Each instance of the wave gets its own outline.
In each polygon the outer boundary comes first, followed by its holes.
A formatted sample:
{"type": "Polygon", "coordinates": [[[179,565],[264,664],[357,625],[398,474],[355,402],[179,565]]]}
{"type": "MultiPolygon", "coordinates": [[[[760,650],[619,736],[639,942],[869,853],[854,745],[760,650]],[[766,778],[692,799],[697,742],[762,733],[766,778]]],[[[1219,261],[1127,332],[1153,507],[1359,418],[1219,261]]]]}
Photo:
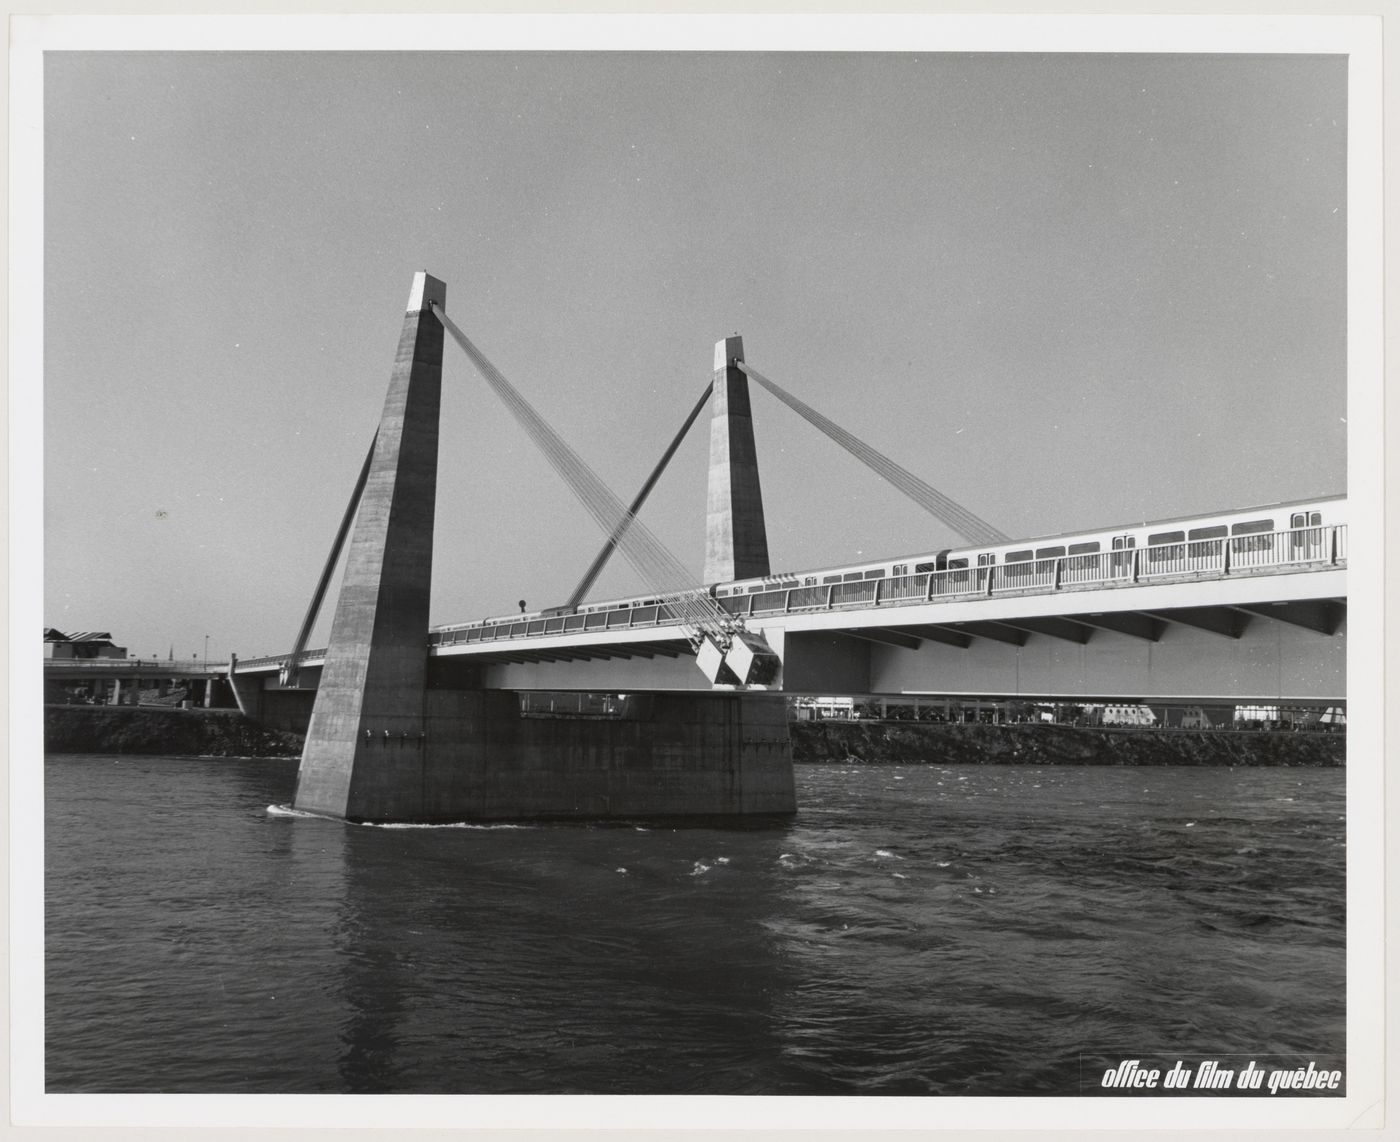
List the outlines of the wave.
{"type": "MultiPolygon", "coordinates": [[[[468,829],[481,830],[526,829],[534,826],[521,824],[503,823],[444,822],[438,823],[390,822],[357,822],[349,821],[344,823],[384,829],[468,829]]],[[[266,806],[266,814],[272,817],[313,819],[322,820],[342,820],[328,815],[296,809],[288,805],[274,804],[266,806]]]]}

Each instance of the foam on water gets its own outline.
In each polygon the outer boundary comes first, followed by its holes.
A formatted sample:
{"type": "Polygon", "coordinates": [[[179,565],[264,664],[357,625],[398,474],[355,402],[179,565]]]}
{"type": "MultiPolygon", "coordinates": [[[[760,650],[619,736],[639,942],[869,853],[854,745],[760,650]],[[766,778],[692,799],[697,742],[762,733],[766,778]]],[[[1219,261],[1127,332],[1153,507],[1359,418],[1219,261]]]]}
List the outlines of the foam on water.
{"type": "Polygon", "coordinates": [[[296,809],[288,805],[278,804],[271,804],[266,807],[267,815],[273,817],[325,819],[320,815],[296,809]]]}

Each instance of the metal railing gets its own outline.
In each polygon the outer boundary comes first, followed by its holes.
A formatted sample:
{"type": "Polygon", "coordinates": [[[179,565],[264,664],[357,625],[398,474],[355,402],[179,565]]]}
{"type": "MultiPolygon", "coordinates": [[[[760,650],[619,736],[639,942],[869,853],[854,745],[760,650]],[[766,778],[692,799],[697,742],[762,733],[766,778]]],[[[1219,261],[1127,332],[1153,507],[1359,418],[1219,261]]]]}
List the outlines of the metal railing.
{"type": "MultiPolygon", "coordinates": [[[[1347,527],[1335,525],[1172,543],[1003,564],[816,585],[773,586],[745,594],[718,597],[717,603],[738,617],[816,612],[859,607],[897,607],[986,596],[1051,593],[1138,583],[1218,578],[1345,565],[1347,527]]],[[[679,620],[674,608],[664,604],[517,621],[491,622],[431,632],[429,642],[434,647],[501,641],[546,634],[673,625],[679,620]]]]}
{"type": "Polygon", "coordinates": [[[227,672],[227,663],[205,663],[200,660],[179,660],[95,658],[53,658],[44,660],[45,670],[72,670],[140,674],[154,678],[173,673],[197,673],[218,674],[227,672]]]}
{"type": "MultiPolygon", "coordinates": [[[[289,654],[263,656],[238,660],[236,670],[241,671],[272,667],[279,667],[287,662],[289,654]]],[[[300,665],[317,665],[324,660],[326,648],[317,648],[303,651],[300,657],[300,665]]],[[[227,664],[217,668],[220,672],[227,672],[227,664]]]]}

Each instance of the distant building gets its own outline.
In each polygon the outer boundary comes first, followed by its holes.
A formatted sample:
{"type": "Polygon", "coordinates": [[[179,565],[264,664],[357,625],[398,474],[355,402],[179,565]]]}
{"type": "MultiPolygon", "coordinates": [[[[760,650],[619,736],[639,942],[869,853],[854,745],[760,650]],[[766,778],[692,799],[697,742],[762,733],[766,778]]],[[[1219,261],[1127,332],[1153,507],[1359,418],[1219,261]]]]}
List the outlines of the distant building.
{"type": "Polygon", "coordinates": [[[1155,713],[1147,705],[1106,705],[1102,708],[1101,721],[1104,726],[1153,726],[1157,720],[1155,713]]]}
{"type": "Polygon", "coordinates": [[[1212,727],[1211,719],[1202,706],[1192,706],[1186,708],[1181,714],[1179,724],[1180,728],[1187,729],[1206,730],[1212,727]]]}
{"type": "Polygon", "coordinates": [[[55,660],[86,659],[125,659],[129,656],[125,647],[115,646],[109,632],[80,632],[73,634],[66,634],[53,628],[44,628],[45,658],[55,660]]]}
{"type": "Polygon", "coordinates": [[[853,720],[857,718],[854,700],[849,697],[796,697],[792,701],[795,719],[801,721],[830,720],[853,720]]]}

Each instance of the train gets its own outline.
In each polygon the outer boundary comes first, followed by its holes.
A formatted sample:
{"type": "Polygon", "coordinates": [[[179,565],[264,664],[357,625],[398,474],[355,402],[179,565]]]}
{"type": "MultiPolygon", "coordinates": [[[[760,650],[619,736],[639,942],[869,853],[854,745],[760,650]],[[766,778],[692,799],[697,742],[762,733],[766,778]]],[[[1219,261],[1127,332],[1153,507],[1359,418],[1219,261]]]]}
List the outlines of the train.
{"type": "MultiPolygon", "coordinates": [[[[1029,580],[1050,564],[1098,563],[1105,552],[1114,567],[1138,559],[1145,574],[1176,572],[1218,557],[1224,539],[1237,561],[1260,563],[1325,559],[1333,530],[1347,523],[1347,499],[1343,494],[1314,499],[1282,502],[1211,515],[1178,517],[1006,542],[947,548],[874,561],[711,584],[706,587],[711,596],[733,610],[733,597],[796,588],[829,586],[877,579],[906,580],[911,576],[995,568],[1001,582],[1015,587],[1019,575],[1029,580]]],[[[539,620],[572,613],[583,614],[657,606],[666,600],[653,594],[581,604],[575,608],[558,607],[432,628],[437,633],[539,620]]]]}
{"type": "Polygon", "coordinates": [[[1283,502],[1207,516],[1190,516],[1114,526],[1093,531],[1065,533],[990,545],[982,544],[857,564],[784,575],[773,575],[714,585],[710,590],[718,597],[789,588],[826,585],[995,566],[1013,574],[1019,569],[1031,570],[1044,561],[1117,552],[1125,559],[1141,548],[1149,566],[1177,559],[1180,547],[1187,558],[1204,555],[1214,540],[1231,537],[1236,551],[1267,552],[1278,542],[1290,542],[1301,559],[1324,541],[1324,529],[1347,523],[1346,496],[1337,495],[1318,499],[1283,502]]]}

